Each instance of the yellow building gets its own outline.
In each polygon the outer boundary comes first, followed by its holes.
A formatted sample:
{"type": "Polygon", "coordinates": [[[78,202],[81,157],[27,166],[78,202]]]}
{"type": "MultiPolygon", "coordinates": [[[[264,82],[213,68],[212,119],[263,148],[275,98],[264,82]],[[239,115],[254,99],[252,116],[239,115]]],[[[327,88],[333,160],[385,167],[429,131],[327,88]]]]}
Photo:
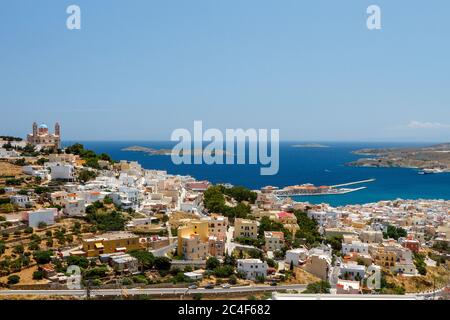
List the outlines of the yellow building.
{"type": "Polygon", "coordinates": [[[397,257],[396,253],[393,251],[386,251],[383,247],[379,247],[372,255],[375,264],[390,269],[388,268],[394,267],[396,263],[397,257]]]}
{"type": "Polygon", "coordinates": [[[179,251],[179,255],[182,255],[185,260],[202,260],[206,259],[208,254],[209,242],[202,241],[200,235],[196,234],[193,234],[179,238],[179,245],[181,242],[181,254],[179,251]]]}
{"type": "Polygon", "coordinates": [[[194,242],[205,243],[207,246],[209,235],[209,224],[207,220],[191,220],[184,226],[180,226],[177,231],[178,239],[178,250],[177,248],[178,255],[184,255],[183,245],[185,246],[188,244],[192,246],[194,242]],[[196,236],[194,235],[198,235],[198,241],[193,242],[187,239],[192,239],[192,236],[196,236]]]}
{"type": "Polygon", "coordinates": [[[252,238],[256,239],[258,235],[258,227],[257,222],[258,221],[245,219],[237,218],[236,220],[235,218],[234,233],[234,238],[244,237],[247,238],[252,238]]]}
{"type": "Polygon", "coordinates": [[[98,256],[102,254],[106,254],[118,252],[127,252],[125,251],[140,249],[139,236],[132,233],[126,232],[112,232],[103,234],[97,237],[84,239],[82,242],[82,250],[87,257],[94,257],[98,256]]]}

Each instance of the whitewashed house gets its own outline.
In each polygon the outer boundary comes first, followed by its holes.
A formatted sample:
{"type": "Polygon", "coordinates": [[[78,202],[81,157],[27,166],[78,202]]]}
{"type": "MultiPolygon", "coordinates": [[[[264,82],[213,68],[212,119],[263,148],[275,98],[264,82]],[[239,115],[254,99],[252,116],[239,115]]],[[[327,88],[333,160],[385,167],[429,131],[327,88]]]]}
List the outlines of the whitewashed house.
{"type": "Polygon", "coordinates": [[[78,199],[70,200],[66,201],[63,211],[65,215],[72,216],[81,216],[85,215],[85,200],[80,198],[76,198],[78,199]]]}
{"type": "Polygon", "coordinates": [[[242,273],[245,274],[246,279],[250,279],[253,280],[257,278],[258,277],[266,277],[267,275],[268,266],[266,262],[264,260],[264,262],[259,259],[238,259],[237,262],[237,271],[242,273]]]}
{"type": "Polygon", "coordinates": [[[366,243],[359,241],[353,241],[350,243],[343,243],[342,246],[342,252],[345,256],[346,255],[350,253],[369,254],[369,245],[366,243]]]}
{"type": "Polygon", "coordinates": [[[69,164],[57,163],[47,163],[46,166],[50,171],[51,180],[58,180],[73,181],[74,179],[74,168],[73,166],[69,164]]]}
{"type": "Polygon", "coordinates": [[[291,261],[293,266],[299,266],[301,260],[302,261],[306,261],[308,257],[308,250],[304,248],[294,248],[296,249],[287,250],[285,256],[285,262],[288,267],[289,265],[290,267],[291,261]]]}
{"type": "Polygon", "coordinates": [[[56,208],[45,208],[47,209],[42,209],[33,211],[25,212],[22,219],[28,221],[28,225],[31,227],[36,228],[38,227],[40,223],[44,223],[48,226],[49,225],[53,225],[58,212],[56,208]]]}
{"type": "Polygon", "coordinates": [[[14,195],[10,197],[10,199],[11,203],[18,206],[23,208],[27,206],[32,204],[32,202],[29,196],[27,195],[14,195]]]}

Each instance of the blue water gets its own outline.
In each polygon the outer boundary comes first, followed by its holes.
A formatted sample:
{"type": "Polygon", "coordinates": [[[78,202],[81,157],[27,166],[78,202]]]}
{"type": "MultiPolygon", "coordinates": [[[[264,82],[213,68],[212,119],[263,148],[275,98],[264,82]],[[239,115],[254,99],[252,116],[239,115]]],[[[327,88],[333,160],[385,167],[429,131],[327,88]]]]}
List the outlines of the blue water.
{"type": "MultiPolygon", "coordinates": [[[[343,166],[345,163],[360,158],[350,152],[362,148],[410,146],[424,146],[423,144],[375,143],[320,143],[330,146],[329,148],[296,148],[291,146],[300,142],[281,142],[280,147],[280,164],[278,174],[273,176],[260,176],[260,165],[173,165],[170,156],[151,156],[143,153],[120,151],[125,147],[137,145],[158,149],[163,148],[172,148],[173,142],[122,142],[82,142],[86,148],[91,149],[99,153],[104,152],[109,154],[114,160],[127,160],[138,161],[144,168],[165,170],[173,174],[190,175],[198,179],[205,179],[215,183],[223,183],[228,182],[234,185],[242,185],[256,190],[267,185],[282,187],[295,184],[312,183],[316,185],[331,185],[373,178],[377,181],[354,186],[366,186],[366,189],[342,195],[294,197],[298,201],[308,201],[312,203],[329,203],[334,206],[373,202],[381,200],[406,199],[450,199],[450,173],[422,175],[417,175],[417,170],[401,168],[363,168],[343,166]]],[[[65,142],[64,145],[68,145],[72,142],[65,142]]]]}

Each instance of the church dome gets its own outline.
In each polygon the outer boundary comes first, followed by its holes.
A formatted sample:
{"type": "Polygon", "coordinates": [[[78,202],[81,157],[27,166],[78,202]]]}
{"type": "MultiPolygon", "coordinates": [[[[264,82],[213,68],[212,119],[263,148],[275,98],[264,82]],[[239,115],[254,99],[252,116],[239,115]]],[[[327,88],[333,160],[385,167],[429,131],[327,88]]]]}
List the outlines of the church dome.
{"type": "Polygon", "coordinates": [[[40,126],[39,124],[39,129],[48,129],[48,126],[45,124],[41,124],[40,126]]]}

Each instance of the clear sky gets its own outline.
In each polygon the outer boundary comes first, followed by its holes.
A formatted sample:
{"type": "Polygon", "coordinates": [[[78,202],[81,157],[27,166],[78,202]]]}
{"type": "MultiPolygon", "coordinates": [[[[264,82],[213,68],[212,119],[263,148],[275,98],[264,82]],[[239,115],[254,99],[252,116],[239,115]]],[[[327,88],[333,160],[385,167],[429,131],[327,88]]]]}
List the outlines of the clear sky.
{"type": "Polygon", "coordinates": [[[52,128],[55,121],[60,121],[64,140],[168,140],[172,131],[177,128],[193,129],[193,120],[202,120],[206,128],[279,128],[282,140],[430,141],[450,141],[450,0],[394,0],[308,0],[137,0],[127,1],[105,0],[1,0],[0,8],[0,134],[24,136],[30,131],[32,122],[46,123],[52,128]],[[372,4],[380,5],[382,12],[382,30],[369,31],[366,26],[366,8],[372,4]],[[72,4],[81,6],[81,30],[67,30],[66,25],[66,7],[72,4]]]}

